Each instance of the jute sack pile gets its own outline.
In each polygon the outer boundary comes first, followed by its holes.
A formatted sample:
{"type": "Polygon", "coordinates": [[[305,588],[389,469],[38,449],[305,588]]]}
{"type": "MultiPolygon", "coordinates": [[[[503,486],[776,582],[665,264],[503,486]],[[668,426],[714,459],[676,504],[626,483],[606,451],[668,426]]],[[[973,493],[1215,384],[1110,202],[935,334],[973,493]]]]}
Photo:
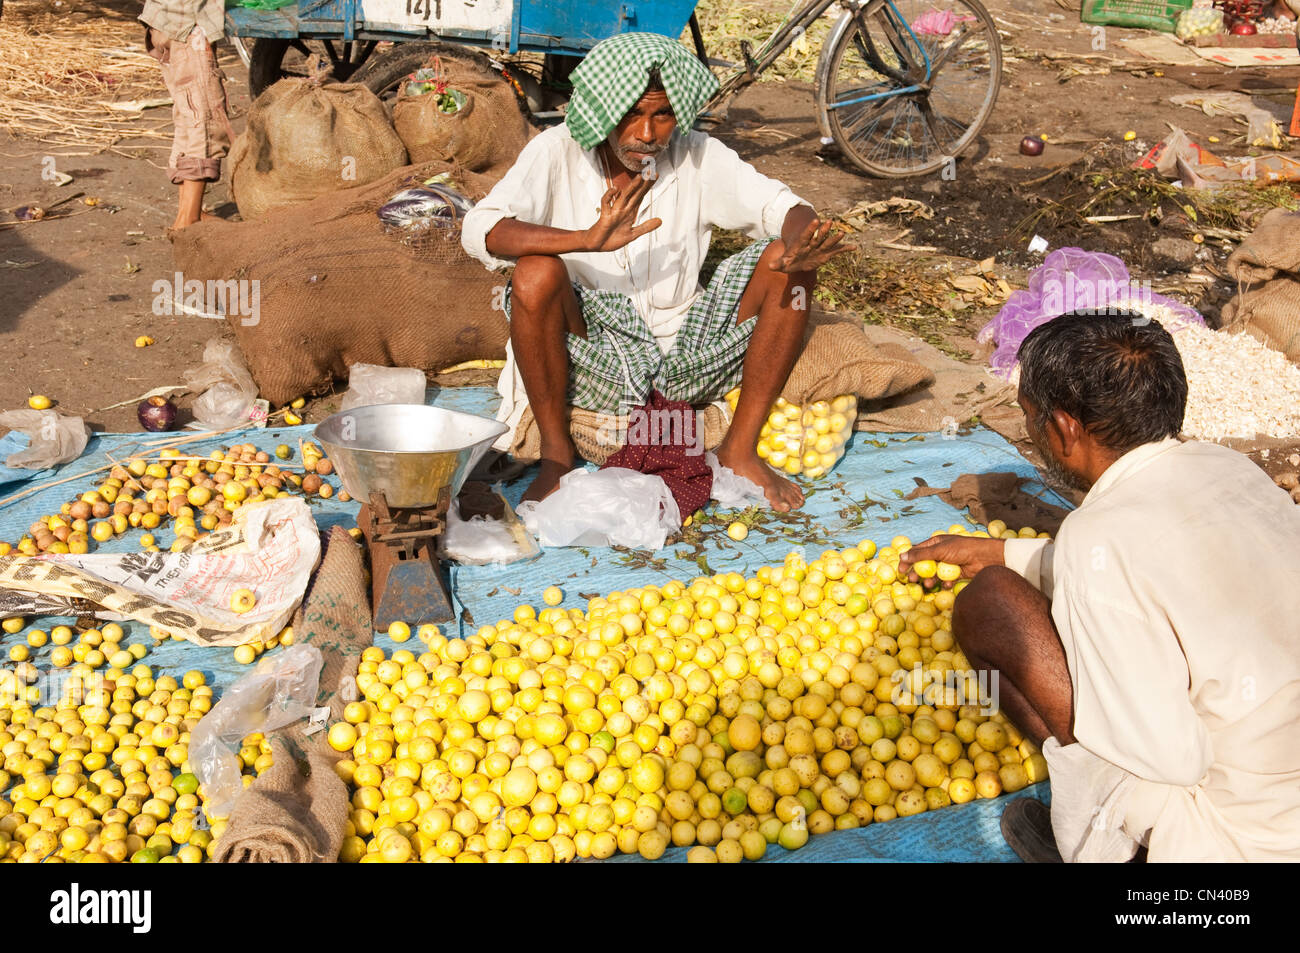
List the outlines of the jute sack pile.
{"type": "Polygon", "coordinates": [[[304,203],[323,194],[370,183],[407,164],[406,150],[393,128],[384,105],[372,91],[360,84],[321,85],[318,78],[285,78],[267,89],[250,107],[245,131],[235,142],[230,153],[230,192],[244,220],[259,218],[274,208],[304,203]]]}
{"type": "Polygon", "coordinates": [[[1244,330],[1265,344],[1284,353],[1291,361],[1300,362],[1300,237],[1300,213],[1275,208],[1264,216],[1257,227],[1228,258],[1227,271],[1238,283],[1238,295],[1222,308],[1221,321],[1224,330],[1233,331],[1244,330]]]}
{"type": "Polygon", "coordinates": [[[430,373],[467,360],[503,357],[509,329],[503,313],[493,307],[502,280],[462,251],[459,227],[432,227],[414,232],[386,229],[375,211],[400,190],[447,171],[462,194],[478,200],[494,181],[441,162],[403,168],[370,185],[325,195],[303,205],[281,209],[257,222],[203,221],[177,233],[173,240],[174,263],[187,279],[256,282],[258,306],[255,316],[228,313],[228,320],[262,396],[277,407],[305,394],[326,393],[356,363],[418,368],[430,373]]]}
{"type": "Polygon", "coordinates": [[[461,59],[450,59],[439,62],[448,90],[462,94],[464,102],[457,111],[450,113],[440,111],[436,94],[406,95],[405,84],[393,109],[393,126],[414,163],[438,160],[447,161],[474,172],[504,174],[536,130],[526,119],[518,106],[514,91],[504,79],[479,64],[461,59]]]}
{"type": "MultiPolygon", "coordinates": [[[[935,377],[926,367],[900,353],[884,354],[864,334],[859,318],[817,311],[811,315],[802,351],[781,393],[791,403],[802,404],[852,393],[862,399],[879,399],[903,394],[932,383],[935,377]]],[[[626,430],[626,420],[612,425],[609,416],[577,408],[570,408],[570,428],[578,453],[585,459],[601,465],[619,446],[610,436],[626,430]]],[[[699,408],[698,427],[706,450],[715,449],[725,436],[731,418],[727,412],[712,404],[699,408]]],[[[537,460],[540,455],[540,434],[530,408],[524,411],[510,451],[519,460],[537,460]]]]}
{"type": "MultiPolygon", "coordinates": [[[[333,767],[341,755],[328,746],[325,730],[304,734],[304,721],[276,730],[270,737],[274,762],[235,802],[225,831],[217,843],[214,858],[217,862],[325,863],[337,860],[350,810],[347,788],[333,767]]],[[[321,567],[293,624],[299,643],[315,645],[324,655],[317,706],[330,707],[330,723],[340,719],[348,697],[355,698],[353,691],[361,653],[372,642],[373,634],[360,549],[342,527],[333,527],[321,567]]]]}

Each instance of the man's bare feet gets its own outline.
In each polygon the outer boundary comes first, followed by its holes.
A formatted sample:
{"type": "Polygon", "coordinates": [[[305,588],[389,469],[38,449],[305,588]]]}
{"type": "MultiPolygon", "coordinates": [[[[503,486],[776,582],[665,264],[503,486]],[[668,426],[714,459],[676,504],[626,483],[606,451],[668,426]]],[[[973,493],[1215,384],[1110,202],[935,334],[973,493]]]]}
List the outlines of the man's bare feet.
{"type": "Polygon", "coordinates": [[[522,496],[521,501],[541,501],[555,491],[563,477],[575,468],[575,462],[571,457],[567,462],[547,459],[540,459],[540,472],[522,496]]]}
{"type": "Polygon", "coordinates": [[[733,451],[724,445],[717,452],[719,463],[741,476],[746,477],[763,489],[766,498],[773,509],[782,512],[800,508],[804,501],[804,494],[796,484],[780,476],[760,459],[755,451],[751,450],[746,453],[733,451]]]}

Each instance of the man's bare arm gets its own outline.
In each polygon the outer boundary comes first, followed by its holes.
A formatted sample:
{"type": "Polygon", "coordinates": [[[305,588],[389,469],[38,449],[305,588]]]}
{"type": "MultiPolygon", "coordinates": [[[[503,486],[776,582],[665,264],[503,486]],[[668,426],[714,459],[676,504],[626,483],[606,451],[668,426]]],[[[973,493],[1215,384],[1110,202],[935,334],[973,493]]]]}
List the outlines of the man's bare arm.
{"type": "Polygon", "coordinates": [[[499,257],[518,258],[527,255],[558,255],[575,252],[613,251],[626,245],[637,238],[659,227],[663,223],[657,217],[639,225],[634,224],[641,200],[651,187],[652,181],[638,176],[624,189],[611,188],[604,194],[596,223],[585,230],[570,230],[523,222],[510,218],[503,219],[486,235],[486,246],[489,253],[499,257]]]}
{"type": "Polygon", "coordinates": [[[567,253],[589,251],[588,245],[587,230],[569,230],[523,222],[512,218],[504,218],[496,224],[486,236],[486,249],[494,256],[504,258],[518,258],[527,255],[561,255],[567,253]]]}

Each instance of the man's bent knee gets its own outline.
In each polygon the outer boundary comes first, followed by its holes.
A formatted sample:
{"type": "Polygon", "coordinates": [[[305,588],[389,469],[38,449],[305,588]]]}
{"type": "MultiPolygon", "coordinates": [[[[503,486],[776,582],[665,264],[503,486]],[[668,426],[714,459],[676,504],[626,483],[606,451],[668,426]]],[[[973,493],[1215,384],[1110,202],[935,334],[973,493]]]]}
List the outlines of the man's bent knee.
{"type": "Polygon", "coordinates": [[[992,618],[1004,619],[1008,616],[1019,618],[1036,611],[1049,611],[1050,602],[1019,574],[1003,566],[990,566],[981,570],[967,586],[956,597],[953,608],[953,628],[955,633],[981,628],[981,621],[992,618]]]}
{"type": "Polygon", "coordinates": [[[547,255],[530,255],[518,258],[511,282],[512,310],[521,309],[530,313],[542,312],[563,293],[570,291],[570,279],[566,267],[559,257],[547,255]]]}

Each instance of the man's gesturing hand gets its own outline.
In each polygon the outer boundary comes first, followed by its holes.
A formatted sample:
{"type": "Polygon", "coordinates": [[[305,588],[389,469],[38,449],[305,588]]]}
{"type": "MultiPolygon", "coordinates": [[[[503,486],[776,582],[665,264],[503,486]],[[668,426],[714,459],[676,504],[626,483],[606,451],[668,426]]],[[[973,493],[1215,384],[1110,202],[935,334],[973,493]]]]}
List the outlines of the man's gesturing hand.
{"type": "Polygon", "coordinates": [[[613,186],[603,196],[598,221],[586,231],[586,250],[607,252],[616,250],[625,246],[641,236],[658,228],[662,223],[661,219],[655,218],[636,226],[635,222],[641,201],[653,184],[653,177],[634,176],[630,184],[623,191],[613,186]]]}
{"type": "Polygon", "coordinates": [[[788,244],[784,255],[772,263],[772,269],[785,273],[814,271],[838,254],[852,250],[855,246],[842,244],[843,233],[834,227],[833,222],[814,218],[801,232],[795,242],[788,244]]]}
{"type": "Polygon", "coordinates": [[[960,566],[964,577],[971,578],[987,566],[1004,566],[1004,540],[957,535],[940,535],[914,545],[900,556],[900,573],[908,574],[915,563],[924,560],[932,560],[960,566]]]}

